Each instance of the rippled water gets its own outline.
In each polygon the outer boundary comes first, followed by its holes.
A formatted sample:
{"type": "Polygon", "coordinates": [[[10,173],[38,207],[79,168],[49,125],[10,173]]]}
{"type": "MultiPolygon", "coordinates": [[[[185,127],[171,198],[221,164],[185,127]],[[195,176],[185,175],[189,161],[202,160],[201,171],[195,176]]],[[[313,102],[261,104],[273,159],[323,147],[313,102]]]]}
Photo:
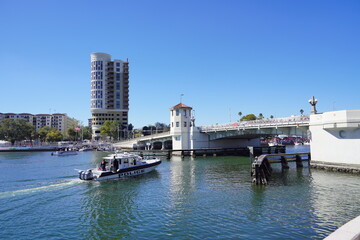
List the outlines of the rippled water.
{"type": "MultiPolygon", "coordinates": [[[[256,186],[251,183],[249,158],[240,157],[204,157],[165,160],[155,171],[139,177],[103,182],[86,182],[78,180],[76,169],[85,169],[93,166],[107,153],[95,152],[83,152],[76,156],[56,157],[45,151],[35,153],[0,153],[0,236],[9,239],[65,239],[69,238],[88,239],[278,239],[322,239],[343,224],[360,214],[360,176],[310,169],[306,166],[298,170],[291,164],[289,171],[282,172],[280,166],[275,165],[273,176],[268,186],[256,186]]],[[[287,151],[304,150],[296,148],[287,151]]]]}

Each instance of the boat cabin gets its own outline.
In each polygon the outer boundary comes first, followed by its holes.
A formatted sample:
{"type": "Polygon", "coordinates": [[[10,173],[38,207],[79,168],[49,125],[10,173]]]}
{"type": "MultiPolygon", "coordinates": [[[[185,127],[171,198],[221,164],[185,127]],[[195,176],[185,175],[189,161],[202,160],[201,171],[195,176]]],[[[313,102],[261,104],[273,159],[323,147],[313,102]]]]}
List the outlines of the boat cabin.
{"type": "Polygon", "coordinates": [[[116,172],[120,170],[137,166],[142,165],[142,158],[136,155],[129,154],[123,153],[125,154],[113,154],[107,157],[102,158],[107,162],[106,167],[106,171],[116,172]]]}

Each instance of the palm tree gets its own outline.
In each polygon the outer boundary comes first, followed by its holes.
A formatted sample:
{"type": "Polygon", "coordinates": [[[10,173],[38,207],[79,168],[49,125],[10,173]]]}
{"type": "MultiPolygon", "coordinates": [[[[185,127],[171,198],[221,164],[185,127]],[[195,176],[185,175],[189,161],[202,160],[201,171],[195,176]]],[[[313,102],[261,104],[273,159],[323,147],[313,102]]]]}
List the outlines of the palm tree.
{"type": "Polygon", "coordinates": [[[301,115],[303,115],[304,111],[305,110],[301,109],[300,110],[301,115]]]}
{"type": "Polygon", "coordinates": [[[242,112],[238,112],[238,114],[241,121],[242,112]]]}
{"type": "Polygon", "coordinates": [[[260,113],[258,117],[259,119],[263,119],[264,117],[262,113],[260,113]]]}
{"type": "Polygon", "coordinates": [[[273,119],[275,117],[272,115],[271,114],[270,119],[273,119]]]}

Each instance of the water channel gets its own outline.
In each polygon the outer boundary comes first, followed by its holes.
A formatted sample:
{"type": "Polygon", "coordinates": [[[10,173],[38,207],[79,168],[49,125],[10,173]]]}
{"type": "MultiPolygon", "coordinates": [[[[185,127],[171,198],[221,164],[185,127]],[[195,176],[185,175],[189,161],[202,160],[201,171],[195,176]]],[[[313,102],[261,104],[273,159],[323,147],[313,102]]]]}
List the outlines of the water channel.
{"type": "MultiPolygon", "coordinates": [[[[269,186],[257,186],[251,183],[249,157],[212,157],[182,158],[174,157],[170,160],[164,159],[162,163],[155,171],[143,176],[104,182],[85,182],[77,179],[76,169],[86,169],[100,163],[101,157],[110,153],[103,152],[81,152],[77,155],[61,157],[51,156],[49,152],[0,153],[0,236],[9,239],[66,239],[70,238],[85,239],[322,239],[343,224],[360,214],[360,176],[349,174],[310,169],[306,165],[301,169],[296,169],[295,164],[291,162],[289,171],[282,172],[280,165],[275,167],[269,186]]],[[[287,149],[287,152],[308,152],[308,147],[294,146],[287,149]]]]}

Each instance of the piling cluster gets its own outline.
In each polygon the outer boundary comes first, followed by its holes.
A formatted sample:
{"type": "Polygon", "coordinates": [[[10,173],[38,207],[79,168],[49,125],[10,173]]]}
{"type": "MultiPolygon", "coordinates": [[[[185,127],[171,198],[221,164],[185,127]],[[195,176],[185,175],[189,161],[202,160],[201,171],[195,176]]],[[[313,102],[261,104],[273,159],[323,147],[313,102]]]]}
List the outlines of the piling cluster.
{"type": "Polygon", "coordinates": [[[252,169],[251,173],[252,177],[252,182],[258,185],[266,185],[268,182],[271,175],[272,171],[271,163],[281,163],[282,169],[289,169],[288,162],[292,161],[296,162],[296,168],[300,168],[304,167],[302,161],[306,161],[310,162],[311,156],[310,158],[310,153],[295,153],[293,154],[264,154],[259,156],[255,158],[254,162],[252,164],[252,169]]]}

